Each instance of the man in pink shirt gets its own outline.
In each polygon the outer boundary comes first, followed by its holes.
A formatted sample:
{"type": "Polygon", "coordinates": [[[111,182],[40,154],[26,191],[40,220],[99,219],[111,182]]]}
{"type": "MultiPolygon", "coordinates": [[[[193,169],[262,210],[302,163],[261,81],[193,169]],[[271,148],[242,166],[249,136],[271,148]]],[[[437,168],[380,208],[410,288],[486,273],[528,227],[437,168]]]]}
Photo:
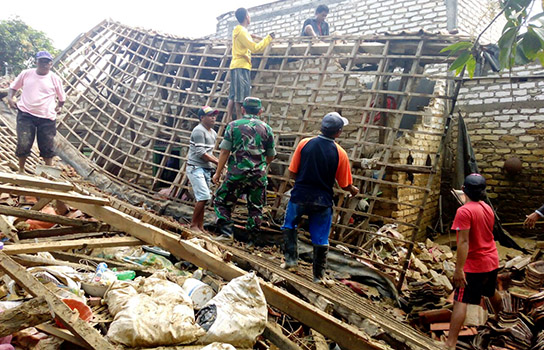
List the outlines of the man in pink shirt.
{"type": "Polygon", "coordinates": [[[56,116],[61,110],[66,98],[61,79],[51,71],[53,57],[46,51],[41,51],[36,54],[37,68],[23,70],[11,84],[8,94],[8,103],[11,108],[18,109],[17,120],[17,142],[16,155],[19,159],[19,172],[24,174],[24,169],[27,158],[30,154],[34,139],[37,138],[40,155],[44,160],[45,164],[51,166],[55,154],[54,149],[54,138],[56,134],[56,116]],[[23,89],[20,99],[17,103],[14,98],[17,91],[23,89]]]}
{"type": "Polygon", "coordinates": [[[456,288],[454,296],[454,307],[451,319],[449,334],[446,343],[448,349],[455,349],[459,332],[464,322],[468,304],[474,304],[479,305],[482,296],[489,297],[496,315],[500,310],[501,299],[496,290],[497,276],[499,265],[499,258],[493,235],[494,219],[494,213],[490,206],[484,202],[486,185],[485,178],[475,173],[467,176],[464,181],[463,190],[467,198],[466,203],[461,207],[457,211],[452,227],[457,233],[457,261],[453,281],[456,288]]]}

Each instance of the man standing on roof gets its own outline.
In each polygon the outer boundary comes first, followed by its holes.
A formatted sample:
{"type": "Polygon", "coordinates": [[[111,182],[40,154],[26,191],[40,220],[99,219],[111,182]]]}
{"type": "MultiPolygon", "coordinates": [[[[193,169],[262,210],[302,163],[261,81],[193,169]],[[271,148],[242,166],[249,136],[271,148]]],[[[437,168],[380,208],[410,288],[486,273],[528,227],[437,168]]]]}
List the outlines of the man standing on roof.
{"type": "Polygon", "coordinates": [[[329,36],[329,26],[325,19],[329,12],[329,8],[325,5],[319,5],[316,9],[314,18],[309,18],[304,22],[301,35],[304,36],[318,37],[319,36],[329,36]]]}
{"type": "Polygon", "coordinates": [[[270,43],[275,36],[273,32],[257,43],[253,41],[255,37],[249,34],[247,28],[250,23],[250,17],[246,8],[240,8],[235,11],[235,16],[239,23],[234,29],[232,33],[232,59],[230,64],[231,80],[229,99],[227,107],[227,121],[242,117],[241,105],[245,98],[250,96],[251,84],[251,54],[262,52],[270,43]],[[234,112],[238,118],[233,117],[234,112]]]}
{"type": "Polygon", "coordinates": [[[190,143],[186,171],[187,176],[192,186],[196,203],[191,223],[191,229],[198,231],[203,232],[204,211],[207,201],[211,199],[211,194],[209,186],[214,168],[218,164],[218,160],[212,153],[217,136],[216,132],[213,128],[218,111],[208,106],[204,106],[198,110],[198,115],[200,122],[192,131],[190,139],[190,143]]]}
{"type": "Polygon", "coordinates": [[[252,97],[248,97],[244,100],[242,110],[245,116],[241,119],[230,122],[225,129],[224,138],[219,147],[220,151],[219,160],[216,172],[212,179],[214,183],[218,184],[223,169],[228,159],[228,166],[226,178],[216,192],[214,201],[215,211],[218,218],[217,223],[220,235],[216,240],[233,240],[233,222],[231,218],[232,209],[241,195],[246,194],[248,217],[246,228],[249,238],[249,243],[253,244],[261,224],[262,218],[262,210],[266,202],[267,168],[276,155],[274,137],[271,127],[259,119],[262,112],[262,105],[260,99],[252,97]]]}
{"type": "Polygon", "coordinates": [[[29,155],[36,136],[41,156],[44,160],[45,164],[49,166],[53,165],[54,149],[54,138],[56,134],[56,117],[64,104],[66,98],[61,79],[51,71],[53,57],[48,51],[41,51],[36,54],[37,68],[22,71],[11,84],[8,93],[8,103],[11,108],[18,110],[17,119],[17,145],[15,154],[19,159],[19,173],[24,173],[26,160],[29,155]],[[20,99],[17,103],[14,98],[17,91],[23,89],[20,99]]]}
{"type": "Polygon", "coordinates": [[[353,184],[349,160],[346,151],[334,141],[342,132],[344,126],[348,124],[348,120],[334,111],[325,115],[321,124],[321,135],[304,139],[297,145],[289,167],[291,177],[295,178],[295,184],[288,204],[282,229],[284,236],[285,247],[284,251],[285,263],[281,267],[294,271],[298,265],[297,226],[302,216],[307,214],[309,221],[309,230],[313,246],[313,276],[315,284],[324,282],[326,264],[329,245],[328,238],[332,222],[333,190],[335,181],[344,190],[355,196],[359,190],[353,184]]]}
{"type": "Polygon", "coordinates": [[[453,279],[454,286],[456,287],[454,295],[454,306],[450,326],[448,338],[446,342],[448,349],[455,349],[459,333],[465,319],[468,304],[479,305],[482,295],[489,297],[496,315],[500,310],[501,304],[501,298],[496,289],[499,264],[499,258],[493,235],[494,219],[494,213],[491,207],[484,202],[486,183],[485,178],[479,174],[474,173],[467,176],[464,182],[463,189],[468,201],[461,207],[457,211],[452,227],[457,233],[457,261],[453,279]]]}

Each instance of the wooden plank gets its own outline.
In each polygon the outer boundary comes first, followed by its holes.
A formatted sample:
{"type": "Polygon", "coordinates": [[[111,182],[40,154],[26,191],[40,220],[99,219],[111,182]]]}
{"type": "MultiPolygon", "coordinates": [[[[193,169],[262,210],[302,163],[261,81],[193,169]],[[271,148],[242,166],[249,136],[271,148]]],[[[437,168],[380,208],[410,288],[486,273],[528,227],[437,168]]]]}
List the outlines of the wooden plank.
{"type": "MultiPolygon", "coordinates": [[[[178,235],[163,230],[151,225],[144,223],[137,219],[110,207],[92,205],[81,203],[69,202],[68,204],[98,219],[103,221],[120,230],[128,233],[150,244],[166,249],[176,256],[214,273],[229,281],[246,273],[247,272],[231,264],[225,262],[201,247],[188,241],[180,240],[178,235]]],[[[350,350],[379,349],[380,347],[372,343],[371,339],[364,333],[351,325],[347,324],[283,290],[267,282],[261,280],[260,284],[268,303],[338,343],[343,349],[350,350]]]]}
{"type": "Polygon", "coordinates": [[[52,319],[51,312],[44,296],[39,296],[21,304],[18,306],[0,313],[0,338],[10,335],[24,329],[38,325],[48,321],[52,319]]]}
{"type": "Polygon", "coordinates": [[[292,341],[286,336],[283,333],[279,325],[275,323],[268,321],[265,329],[262,336],[269,340],[272,344],[276,345],[279,349],[284,350],[303,350],[299,346],[292,341]]]}
{"type": "Polygon", "coordinates": [[[35,177],[26,175],[10,173],[0,172],[0,183],[8,183],[15,184],[23,186],[35,187],[45,189],[57,190],[62,191],[70,191],[73,189],[73,185],[67,182],[52,181],[42,177],[35,177]]]}
{"type": "Polygon", "coordinates": [[[9,222],[5,216],[0,214],[0,232],[1,232],[7,237],[11,239],[15,242],[19,242],[19,239],[17,233],[17,229],[9,222]]]}
{"type": "Polygon", "coordinates": [[[76,263],[82,263],[85,261],[89,261],[93,262],[97,265],[102,262],[106,263],[108,267],[112,268],[115,267],[118,271],[127,270],[132,270],[136,272],[137,276],[150,276],[154,271],[146,268],[139,265],[107,259],[95,257],[90,256],[82,254],[70,253],[57,251],[51,253],[55,258],[76,263]]]}
{"type": "Polygon", "coordinates": [[[68,240],[84,239],[97,238],[105,236],[109,232],[92,232],[88,233],[79,233],[60,236],[49,237],[43,238],[33,238],[21,240],[20,239],[19,243],[35,243],[48,242],[68,240]]]}
{"type": "Polygon", "coordinates": [[[105,231],[108,229],[101,226],[104,226],[93,222],[89,223],[82,226],[69,227],[65,227],[45,229],[39,229],[35,230],[23,231],[19,232],[20,239],[44,238],[49,237],[68,235],[78,233],[85,233],[105,231]]]}
{"type": "Polygon", "coordinates": [[[135,246],[145,244],[137,238],[131,237],[113,237],[111,238],[102,238],[86,239],[36,243],[32,243],[5,245],[3,250],[7,255],[24,254],[28,254],[46,251],[60,251],[73,249],[92,248],[118,247],[121,246],[135,246]]]}
{"type": "Polygon", "coordinates": [[[84,220],[80,219],[75,219],[62,216],[58,215],[50,214],[32,210],[27,210],[8,206],[0,205],[0,214],[14,216],[22,218],[31,219],[59,224],[64,225],[71,226],[75,226],[94,225],[95,227],[100,224],[95,221],[84,220]]]}
{"type": "Polygon", "coordinates": [[[20,286],[33,296],[44,296],[51,310],[55,315],[56,318],[84,344],[86,348],[101,350],[114,350],[114,347],[101,336],[97,331],[84,321],[77,317],[77,313],[75,313],[52,292],[48,289],[23,267],[16,262],[3,252],[0,252],[0,268],[7,274],[20,286]]]}
{"type": "Polygon", "coordinates": [[[544,241],[538,241],[536,244],[536,248],[543,249],[544,249],[544,241]]]}
{"type": "Polygon", "coordinates": [[[12,256],[12,259],[18,263],[24,266],[30,267],[37,266],[68,266],[80,271],[85,271],[94,272],[96,269],[92,266],[64,261],[55,259],[48,259],[37,256],[31,255],[21,254],[12,256]]]}
{"type": "Polygon", "coordinates": [[[20,187],[16,187],[7,185],[0,185],[0,193],[8,193],[22,195],[28,195],[37,197],[42,198],[50,198],[65,201],[72,201],[100,205],[108,205],[110,200],[106,199],[92,196],[81,195],[75,192],[66,192],[52,191],[37,189],[32,189],[20,187]]]}
{"type": "Polygon", "coordinates": [[[31,209],[36,211],[40,211],[42,209],[53,200],[50,198],[40,198],[32,207],[31,209]]]}
{"type": "Polygon", "coordinates": [[[44,324],[34,327],[43,332],[57,337],[74,344],[86,349],[92,349],[87,344],[80,340],[70,332],[65,329],[61,329],[54,326],[50,324],[44,324]]]}

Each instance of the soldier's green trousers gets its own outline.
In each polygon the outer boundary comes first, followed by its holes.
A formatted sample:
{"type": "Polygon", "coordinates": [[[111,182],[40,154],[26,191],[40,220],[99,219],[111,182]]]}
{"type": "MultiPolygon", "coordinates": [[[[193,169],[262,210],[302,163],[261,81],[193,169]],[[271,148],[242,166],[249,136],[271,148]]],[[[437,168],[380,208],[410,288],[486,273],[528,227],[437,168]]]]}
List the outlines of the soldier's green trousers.
{"type": "Polygon", "coordinates": [[[266,203],[266,194],[267,178],[266,174],[256,176],[236,175],[228,174],[225,180],[215,193],[214,206],[215,212],[218,218],[218,224],[228,224],[232,223],[231,214],[234,206],[239,198],[244,194],[246,195],[248,214],[248,218],[246,226],[246,230],[250,232],[254,230],[259,229],[262,221],[262,212],[263,208],[266,203]]]}

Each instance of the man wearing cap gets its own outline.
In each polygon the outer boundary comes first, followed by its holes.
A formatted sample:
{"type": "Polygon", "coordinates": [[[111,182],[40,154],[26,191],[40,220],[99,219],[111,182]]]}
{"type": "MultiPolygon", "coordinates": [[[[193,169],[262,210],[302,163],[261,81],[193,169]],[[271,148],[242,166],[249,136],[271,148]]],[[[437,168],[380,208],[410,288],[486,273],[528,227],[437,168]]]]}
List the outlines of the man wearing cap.
{"type": "Polygon", "coordinates": [[[239,120],[242,116],[241,106],[246,97],[250,96],[251,84],[251,70],[252,66],[251,59],[251,54],[262,52],[268,46],[275,36],[272,32],[262,40],[254,35],[249,35],[248,28],[251,22],[249,12],[244,8],[240,8],[235,11],[235,16],[239,24],[233,29],[232,36],[232,59],[230,65],[230,80],[231,80],[227,110],[227,120],[236,119],[235,114],[239,120]],[[259,40],[258,44],[253,40],[259,40]]]}
{"type": "Polygon", "coordinates": [[[457,261],[453,281],[455,287],[454,300],[454,306],[450,324],[449,334],[446,343],[447,349],[455,349],[459,332],[465,320],[467,304],[479,305],[482,296],[489,297],[496,315],[500,310],[501,299],[496,289],[499,260],[493,234],[494,220],[494,213],[491,207],[484,202],[486,183],[485,178],[479,174],[474,173],[467,176],[464,181],[463,190],[467,198],[465,204],[458,209],[451,228],[457,232],[457,261]]]}
{"type": "Polygon", "coordinates": [[[11,108],[18,109],[17,120],[17,140],[16,155],[19,159],[19,172],[23,174],[27,157],[30,155],[32,146],[36,135],[41,156],[44,160],[45,164],[51,166],[53,162],[54,152],[54,138],[56,134],[56,116],[61,110],[66,98],[61,79],[51,71],[53,57],[46,51],[41,51],[36,54],[37,68],[22,71],[11,84],[8,94],[8,103],[11,108]],[[24,89],[18,102],[13,99],[16,93],[20,88],[24,89]]]}
{"type": "Polygon", "coordinates": [[[204,213],[206,202],[211,199],[211,193],[209,185],[214,168],[218,163],[218,159],[212,153],[217,136],[216,132],[213,128],[218,111],[208,106],[204,106],[198,110],[198,115],[200,122],[192,131],[191,136],[186,171],[187,176],[192,186],[196,203],[191,223],[191,229],[197,231],[203,232],[204,213]]]}
{"type": "Polygon", "coordinates": [[[346,151],[334,141],[342,132],[344,126],[348,124],[348,120],[334,111],[325,115],[321,124],[321,135],[304,139],[297,145],[289,167],[290,174],[296,180],[288,204],[282,229],[284,236],[285,247],[284,248],[285,262],[282,267],[291,270],[295,270],[297,266],[298,255],[297,238],[297,226],[302,216],[306,214],[309,220],[309,229],[313,246],[313,276],[315,284],[324,282],[325,271],[329,244],[328,238],[332,222],[333,190],[335,182],[344,190],[349,192],[353,196],[358,193],[358,188],[353,185],[352,175],[349,161],[346,151]]]}
{"type": "Polygon", "coordinates": [[[231,210],[243,193],[246,195],[248,214],[248,218],[246,226],[250,245],[253,244],[261,224],[262,218],[262,210],[266,202],[267,168],[276,155],[274,137],[271,127],[259,119],[263,109],[259,98],[248,97],[244,100],[242,109],[244,118],[230,122],[225,129],[224,138],[220,145],[220,155],[216,172],[212,179],[213,183],[218,183],[223,169],[228,160],[228,166],[226,178],[216,192],[214,201],[215,211],[218,218],[217,222],[220,235],[217,240],[233,240],[233,222],[231,218],[231,210]]]}

